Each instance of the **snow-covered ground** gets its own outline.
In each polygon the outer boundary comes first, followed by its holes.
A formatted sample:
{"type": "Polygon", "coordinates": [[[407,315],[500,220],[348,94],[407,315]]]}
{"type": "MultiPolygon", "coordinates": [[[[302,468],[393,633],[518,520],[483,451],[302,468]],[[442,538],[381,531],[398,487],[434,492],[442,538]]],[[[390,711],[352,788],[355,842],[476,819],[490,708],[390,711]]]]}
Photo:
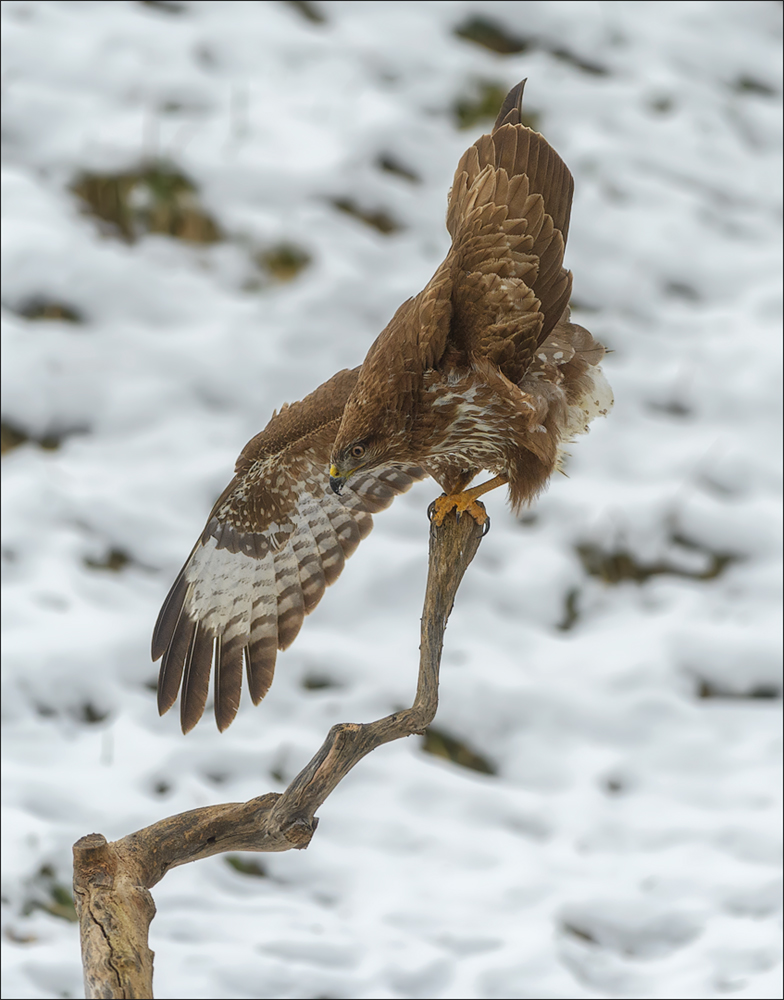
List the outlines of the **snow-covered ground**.
{"type": "MultiPolygon", "coordinates": [[[[432,483],[421,484],[386,512],[285,655],[268,698],[220,736],[208,717],[185,738],[174,713],[157,718],[148,641],[159,606],[243,446],[281,402],[301,397],[339,368],[355,365],[401,301],[422,287],[446,251],[445,197],[458,156],[491,122],[457,128],[457,103],[528,76],[527,107],[575,174],[576,194],[567,260],[575,275],[575,317],[607,344],[616,410],[575,445],[567,472],[521,521],[510,516],[500,491],[487,500],[494,524],[464,582],[447,632],[437,729],[479,753],[497,772],[487,775],[424,751],[419,737],[380,749],[355,769],[320,811],[321,824],[308,851],[241,857],[262,866],[254,876],[219,857],[174,871],[153,891],[159,911],[152,927],[157,997],[372,998],[781,997],[780,716],[781,4],[772,2],[325,2],[303,5],[272,3],[3,2],[3,419],[12,448],[3,457],[4,674],[3,997],[74,997],[82,994],[77,926],[66,919],[71,843],[90,831],[116,838],[176,811],[281,789],[310,757],[333,722],[375,719],[413,699],[432,483]],[[222,238],[201,244],[140,232],[134,243],[117,238],[73,191],[85,178],[137,172],[157,159],[177,167],[222,238]],[[501,55],[457,33],[478,16],[499,23],[525,50],[501,55]],[[270,273],[284,243],[306,252],[311,262],[287,283],[270,273]],[[386,234],[357,215],[382,213],[398,228],[386,234]]],[[[144,216],[144,189],[137,184],[134,206],[144,216]]]]}

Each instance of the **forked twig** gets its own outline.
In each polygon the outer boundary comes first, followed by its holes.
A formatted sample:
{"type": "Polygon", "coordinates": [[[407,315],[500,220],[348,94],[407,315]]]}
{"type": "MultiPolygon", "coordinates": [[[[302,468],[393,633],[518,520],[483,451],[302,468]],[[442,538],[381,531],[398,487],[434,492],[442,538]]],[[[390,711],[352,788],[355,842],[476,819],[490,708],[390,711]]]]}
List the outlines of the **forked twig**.
{"type": "Polygon", "coordinates": [[[88,998],[152,998],[153,955],[148,946],[149,926],[156,909],[149,890],[173,867],[228,851],[282,851],[307,847],[319,822],[314,813],[348,772],[375,747],[424,730],[434,718],[438,703],[438,680],[444,633],[459,584],[481,541],[483,530],[469,515],[459,519],[451,513],[440,527],[431,526],[428,577],[421,626],[420,666],[416,697],[411,707],[367,724],[343,723],[332,727],[318,752],[282,794],[268,793],[243,803],[229,803],[204,807],[174,815],[111,843],[101,834],[86,835],[74,845],[74,894],[79,921],[86,994],[88,998]]]}

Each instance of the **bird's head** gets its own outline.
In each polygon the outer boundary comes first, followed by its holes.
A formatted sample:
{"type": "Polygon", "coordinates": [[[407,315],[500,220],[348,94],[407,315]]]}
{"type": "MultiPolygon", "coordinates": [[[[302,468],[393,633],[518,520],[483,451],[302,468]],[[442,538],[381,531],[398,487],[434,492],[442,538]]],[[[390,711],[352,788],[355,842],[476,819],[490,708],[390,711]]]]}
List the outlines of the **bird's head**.
{"type": "Polygon", "coordinates": [[[381,459],[380,449],[374,443],[372,438],[366,437],[360,440],[354,440],[343,446],[336,440],[331,460],[329,472],[329,478],[330,486],[334,493],[339,494],[347,481],[354,475],[359,472],[377,465],[381,459]]]}
{"type": "Polygon", "coordinates": [[[394,332],[396,322],[406,302],[371,348],[364,362],[353,391],[345,405],[337,434],[332,447],[329,472],[331,489],[338,494],[349,478],[358,473],[409,461],[407,434],[411,421],[410,406],[416,397],[409,372],[390,372],[388,359],[382,353],[389,331],[394,332]]]}
{"type": "Polygon", "coordinates": [[[380,397],[360,391],[350,398],[345,407],[340,427],[333,444],[329,470],[330,484],[333,491],[338,494],[349,479],[358,473],[368,471],[395,462],[398,436],[394,415],[390,415],[380,397]]]}

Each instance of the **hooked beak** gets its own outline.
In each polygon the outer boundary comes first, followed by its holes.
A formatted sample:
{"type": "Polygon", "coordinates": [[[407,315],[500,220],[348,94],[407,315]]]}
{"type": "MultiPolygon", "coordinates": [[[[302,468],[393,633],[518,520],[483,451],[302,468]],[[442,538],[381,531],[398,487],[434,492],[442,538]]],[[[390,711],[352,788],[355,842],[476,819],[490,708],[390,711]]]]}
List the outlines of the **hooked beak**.
{"type": "Polygon", "coordinates": [[[351,472],[347,475],[341,475],[336,465],[332,464],[331,463],[329,471],[329,486],[336,495],[340,495],[342,489],[351,472]]]}

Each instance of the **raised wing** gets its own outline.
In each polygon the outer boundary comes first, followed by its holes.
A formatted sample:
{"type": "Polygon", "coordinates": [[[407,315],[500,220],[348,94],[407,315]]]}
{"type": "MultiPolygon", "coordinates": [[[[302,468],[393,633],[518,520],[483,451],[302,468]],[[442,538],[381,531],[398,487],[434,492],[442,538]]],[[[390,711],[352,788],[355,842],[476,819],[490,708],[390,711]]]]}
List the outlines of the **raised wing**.
{"type": "Polygon", "coordinates": [[[287,406],[247,445],[238,459],[235,477],[214,506],[203,533],[173,585],[159,615],[152,638],[152,660],[163,657],[158,682],[158,704],[161,715],[173,705],[181,688],[181,726],[187,733],[202,716],[208,695],[210,672],[214,669],[214,712],[220,731],[232,722],[239,705],[244,664],[251,697],[255,705],[265,696],[273,677],[277,650],[287,648],[298,634],[304,618],[317,605],[325,590],[341,573],[345,560],[372,528],[372,516],[426,474],[420,468],[398,467],[379,469],[351,480],[338,497],[328,488],[328,460],[344,405],[357,380],[358,369],[340,372],[300,402],[287,406]]]}
{"type": "Polygon", "coordinates": [[[433,368],[444,371],[470,368],[475,359],[487,359],[517,385],[529,369],[537,347],[544,342],[568,306],[572,280],[563,263],[573,192],[573,180],[569,170],[544,137],[520,122],[524,81],[509,92],[491,134],[480,137],[460,159],[450,191],[446,223],[453,240],[449,253],[424,290],[404,303],[367,352],[354,400],[362,403],[360,423],[367,423],[367,410],[378,385],[386,385],[393,373],[397,413],[405,412],[417,400],[416,388],[423,372],[433,368]]]}
{"type": "Polygon", "coordinates": [[[562,267],[573,194],[573,180],[568,169],[543,136],[520,123],[524,81],[509,92],[491,134],[483,136],[460,158],[450,196],[446,222],[453,239],[453,247],[442,269],[450,274],[451,317],[446,362],[459,366],[472,356],[483,357],[496,364],[511,381],[518,383],[529,367],[537,346],[543,342],[565,311],[571,293],[571,274],[562,267]]]}

